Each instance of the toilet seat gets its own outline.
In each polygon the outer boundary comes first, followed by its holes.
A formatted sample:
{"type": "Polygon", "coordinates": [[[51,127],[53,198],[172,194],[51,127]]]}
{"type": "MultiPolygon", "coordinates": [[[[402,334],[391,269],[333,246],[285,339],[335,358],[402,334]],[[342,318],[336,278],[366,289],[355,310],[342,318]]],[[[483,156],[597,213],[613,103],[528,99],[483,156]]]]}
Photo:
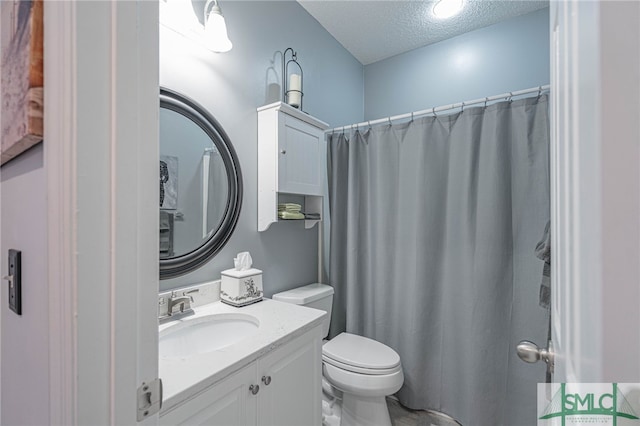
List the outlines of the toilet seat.
{"type": "Polygon", "coordinates": [[[323,362],[346,371],[366,375],[385,375],[394,373],[401,369],[400,365],[391,368],[371,369],[364,368],[342,363],[324,355],[322,357],[323,362]]]}
{"type": "Polygon", "coordinates": [[[322,350],[322,357],[324,362],[347,371],[361,374],[372,375],[381,375],[392,374],[401,369],[400,358],[398,354],[391,348],[379,342],[365,337],[347,333],[342,333],[323,345],[322,350]]]}
{"type": "Polygon", "coordinates": [[[375,375],[358,373],[346,370],[332,365],[328,363],[323,363],[323,375],[332,386],[345,393],[344,398],[349,397],[346,393],[368,398],[375,397],[384,397],[392,394],[398,391],[401,387],[404,381],[404,375],[401,367],[398,367],[396,371],[390,374],[379,374],[375,375]]]}

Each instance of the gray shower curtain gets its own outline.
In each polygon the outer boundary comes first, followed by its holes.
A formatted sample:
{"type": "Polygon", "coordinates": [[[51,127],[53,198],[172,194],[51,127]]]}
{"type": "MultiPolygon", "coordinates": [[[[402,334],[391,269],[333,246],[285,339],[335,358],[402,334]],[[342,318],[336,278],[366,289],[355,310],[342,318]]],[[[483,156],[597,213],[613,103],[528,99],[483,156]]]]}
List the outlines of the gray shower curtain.
{"type": "Polygon", "coordinates": [[[517,358],[514,347],[522,338],[545,345],[549,312],[537,304],[543,265],[534,252],[550,214],[548,99],[543,96],[469,109],[450,115],[416,119],[410,123],[373,127],[368,130],[328,135],[328,164],[331,226],[330,237],[330,280],[336,291],[331,336],[343,330],[373,338],[394,348],[400,354],[406,380],[397,397],[409,408],[438,410],[458,419],[464,426],[536,425],[536,383],[545,381],[545,366],[524,363],[517,358]]]}

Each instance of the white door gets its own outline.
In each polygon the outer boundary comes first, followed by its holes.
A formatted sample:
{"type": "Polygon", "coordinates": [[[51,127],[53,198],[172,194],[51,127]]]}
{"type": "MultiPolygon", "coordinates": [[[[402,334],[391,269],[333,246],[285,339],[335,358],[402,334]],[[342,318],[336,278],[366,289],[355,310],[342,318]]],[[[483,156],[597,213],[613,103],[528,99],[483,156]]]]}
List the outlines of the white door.
{"type": "MultiPolygon", "coordinates": [[[[552,293],[551,302],[552,336],[551,346],[555,367],[553,383],[640,383],[640,243],[640,26],[640,2],[623,2],[554,1],[550,3],[551,79],[551,159],[552,293]]],[[[557,394],[548,391],[537,396],[546,400],[538,407],[557,412],[557,394]]]]}
{"type": "MultiPolygon", "coordinates": [[[[146,397],[136,393],[143,383],[151,385],[158,376],[157,315],[158,274],[158,37],[158,3],[151,1],[45,2],[45,139],[44,146],[47,181],[49,312],[50,424],[139,424],[138,407],[146,397]]],[[[157,423],[152,406],[142,412],[142,424],[157,423]]],[[[157,391],[149,397],[155,402],[160,396],[157,391]]]]}
{"type": "Polygon", "coordinates": [[[567,1],[551,2],[552,126],[552,245],[553,249],[552,308],[552,331],[555,356],[555,382],[640,382],[640,205],[640,4],[636,2],[603,2],[567,1]]]}

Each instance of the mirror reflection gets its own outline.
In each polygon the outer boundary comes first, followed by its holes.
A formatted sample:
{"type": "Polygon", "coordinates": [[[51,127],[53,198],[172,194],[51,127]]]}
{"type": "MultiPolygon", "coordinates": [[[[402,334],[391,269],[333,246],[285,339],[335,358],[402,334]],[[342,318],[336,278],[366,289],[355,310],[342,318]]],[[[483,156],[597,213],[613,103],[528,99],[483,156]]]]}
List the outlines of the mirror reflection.
{"type": "Polygon", "coordinates": [[[229,184],[223,160],[217,147],[201,127],[180,113],[161,107],[160,115],[160,259],[184,255],[202,245],[216,230],[220,225],[227,205],[229,184]]]}
{"type": "Polygon", "coordinates": [[[176,278],[201,267],[220,251],[229,240],[235,229],[242,205],[242,176],[239,161],[229,137],[220,124],[206,109],[192,99],[169,89],[160,88],[160,111],[159,206],[160,217],[159,242],[160,251],[159,258],[160,279],[176,278]]]}

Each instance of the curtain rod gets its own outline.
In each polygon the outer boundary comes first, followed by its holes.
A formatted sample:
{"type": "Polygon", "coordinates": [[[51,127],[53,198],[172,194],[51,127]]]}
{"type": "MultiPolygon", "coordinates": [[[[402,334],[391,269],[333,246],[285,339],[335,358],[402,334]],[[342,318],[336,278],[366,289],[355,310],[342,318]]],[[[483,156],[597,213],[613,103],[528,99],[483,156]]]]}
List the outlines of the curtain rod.
{"type": "Polygon", "coordinates": [[[331,129],[325,130],[325,133],[333,133],[337,131],[344,131],[348,129],[358,128],[364,126],[370,126],[387,122],[391,123],[393,121],[411,118],[424,115],[431,114],[435,115],[435,113],[458,108],[462,108],[473,105],[490,102],[502,99],[510,99],[514,97],[536,92],[541,93],[550,89],[550,85],[546,85],[502,94],[473,100],[436,107],[414,112],[368,121],[361,122],[356,124],[341,126],[331,129]]]}

